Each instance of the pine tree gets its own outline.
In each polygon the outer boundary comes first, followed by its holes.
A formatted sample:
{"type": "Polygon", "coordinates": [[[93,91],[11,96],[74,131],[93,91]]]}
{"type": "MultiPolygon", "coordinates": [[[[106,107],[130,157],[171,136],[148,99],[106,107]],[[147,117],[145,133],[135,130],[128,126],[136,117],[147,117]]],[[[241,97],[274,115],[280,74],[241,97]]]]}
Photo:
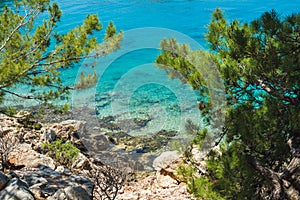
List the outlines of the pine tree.
{"type": "MultiPolygon", "coordinates": [[[[300,125],[299,121],[300,111],[300,94],[299,90],[300,74],[300,14],[292,14],[282,18],[274,11],[266,12],[259,18],[249,23],[241,23],[236,20],[229,23],[221,10],[217,9],[213,14],[206,37],[210,45],[210,50],[206,53],[210,54],[211,58],[217,66],[224,81],[228,107],[226,111],[225,125],[219,136],[221,154],[211,152],[208,157],[207,166],[208,173],[203,177],[198,178],[203,181],[209,178],[208,191],[216,192],[225,199],[300,199],[300,125]]],[[[197,75],[197,69],[186,59],[175,51],[165,47],[166,41],[162,46],[163,51],[156,61],[160,64],[165,64],[182,75],[195,88],[205,88],[206,82],[201,78],[201,74],[197,75]]],[[[209,94],[200,90],[201,94],[208,97],[208,101],[204,102],[203,108],[209,107],[209,94]]],[[[205,197],[203,193],[196,196],[205,197]]],[[[196,189],[192,192],[202,191],[196,189]]],[[[206,114],[210,115],[209,110],[206,114]]]]}
{"type": "MultiPolygon", "coordinates": [[[[26,99],[33,99],[41,103],[49,103],[58,98],[66,97],[73,86],[68,85],[64,85],[59,77],[60,69],[71,67],[85,58],[103,56],[119,48],[122,37],[122,32],[117,32],[115,27],[111,22],[109,27],[115,31],[107,31],[104,42],[99,44],[93,35],[95,31],[101,31],[102,25],[96,15],[88,14],[82,25],[76,27],[64,34],[56,32],[62,13],[57,3],[52,3],[48,0],[23,0],[14,2],[13,6],[4,6],[0,13],[0,99],[2,104],[5,100],[5,95],[10,94],[17,98],[26,99]],[[33,92],[29,93],[17,92],[16,88],[21,85],[31,85],[33,92]],[[36,21],[42,17],[44,20],[40,23],[36,21]]],[[[6,109],[1,109],[1,112],[6,112],[6,109]]]]}

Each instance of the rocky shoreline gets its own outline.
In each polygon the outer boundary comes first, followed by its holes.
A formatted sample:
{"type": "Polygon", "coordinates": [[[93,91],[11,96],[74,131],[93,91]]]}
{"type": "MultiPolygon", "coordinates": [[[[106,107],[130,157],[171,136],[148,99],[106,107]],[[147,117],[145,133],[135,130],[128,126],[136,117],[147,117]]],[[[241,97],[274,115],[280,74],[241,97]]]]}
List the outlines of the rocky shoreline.
{"type": "MultiPolygon", "coordinates": [[[[96,114],[96,111],[90,108],[84,107],[72,109],[72,112],[68,112],[63,114],[55,115],[51,109],[44,109],[47,114],[37,120],[46,123],[59,123],[63,121],[71,119],[84,122],[85,124],[78,133],[82,143],[87,149],[88,153],[93,155],[107,164],[113,165],[120,160],[136,170],[143,171],[153,172],[155,171],[152,165],[153,160],[163,152],[166,151],[170,151],[174,149],[172,146],[177,140],[184,141],[175,138],[180,135],[179,132],[172,130],[161,130],[151,133],[152,132],[142,135],[133,135],[129,133],[132,130],[143,133],[143,129],[153,120],[150,118],[136,118],[119,120],[114,116],[108,116],[99,119],[96,114]]],[[[31,107],[31,110],[40,110],[39,106],[37,109],[31,107]]]]}
{"type": "MultiPolygon", "coordinates": [[[[187,185],[174,177],[176,163],[181,159],[175,152],[169,152],[169,155],[163,154],[157,158],[152,166],[154,170],[150,173],[141,173],[135,170],[137,168],[125,164],[121,162],[118,163],[118,168],[112,165],[108,165],[96,156],[91,155],[83,141],[89,137],[81,138],[83,132],[87,132],[86,121],[76,120],[69,120],[70,116],[63,119],[49,120],[51,122],[46,123],[47,119],[41,120],[35,120],[29,112],[19,113],[15,118],[4,116],[0,116],[0,138],[1,164],[2,172],[0,172],[0,199],[39,199],[43,200],[66,199],[76,199],[80,200],[97,199],[174,199],[183,200],[192,198],[187,191],[187,185]],[[81,151],[71,165],[67,166],[61,164],[51,157],[47,153],[42,147],[45,142],[52,142],[59,139],[66,143],[70,143],[81,151]],[[167,158],[173,158],[166,162],[167,158]]],[[[161,133],[157,135],[172,134],[176,133],[161,133]]]]}

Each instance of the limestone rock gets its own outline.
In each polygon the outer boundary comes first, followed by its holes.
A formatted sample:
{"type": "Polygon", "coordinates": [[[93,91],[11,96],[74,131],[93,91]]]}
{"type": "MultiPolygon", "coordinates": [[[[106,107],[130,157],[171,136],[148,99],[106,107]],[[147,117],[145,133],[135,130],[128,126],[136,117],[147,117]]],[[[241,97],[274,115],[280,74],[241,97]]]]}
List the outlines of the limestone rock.
{"type": "Polygon", "coordinates": [[[80,153],[79,152],[78,158],[73,162],[72,167],[74,169],[90,169],[90,165],[89,160],[84,154],[80,153]]]}
{"type": "Polygon", "coordinates": [[[117,196],[115,200],[138,200],[136,199],[143,200],[193,200],[193,198],[187,191],[187,185],[183,183],[177,184],[171,177],[165,176],[159,177],[152,175],[142,179],[138,180],[138,182],[132,182],[127,184],[117,196]],[[159,183],[158,181],[164,181],[167,180],[167,182],[163,182],[159,183]],[[171,183],[167,185],[166,183],[171,183]],[[164,184],[166,185],[160,185],[164,184]]]}
{"type": "Polygon", "coordinates": [[[158,174],[157,177],[157,182],[159,186],[163,188],[167,188],[176,187],[177,185],[177,181],[170,177],[171,176],[160,174],[158,174]]]}
{"type": "Polygon", "coordinates": [[[56,138],[56,134],[54,130],[50,129],[46,130],[45,130],[42,136],[43,143],[44,142],[53,142],[56,138]]]}
{"type": "Polygon", "coordinates": [[[66,121],[62,121],[60,124],[67,127],[70,126],[71,126],[75,129],[72,130],[77,131],[81,131],[85,129],[86,122],[77,120],[64,120],[66,121]]]}
{"type": "Polygon", "coordinates": [[[23,144],[18,144],[8,155],[8,159],[9,163],[15,166],[23,166],[31,168],[32,167],[36,167],[40,165],[44,165],[50,167],[51,169],[55,169],[55,167],[54,160],[51,158],[45,155],[41,154],[37,152],[32,149],[30,144],[22,143],[23,144]]]}
{"type": "Polygon", "coordinates": [[[52,196],[47,199],[50,200],[91,200],[88,193],[81,187],[76,185],[74,186],[70,186],[64,189],[60,189],[52,196]]]}
{"type": "Polygon", "coordinates": [[[86,190],[85,191],[82,187],[78,186],[70,186],[64,189],[66,195],[68,199],[77,200],[91,200],[91,197],[90,199],[89,195],[86,190]]]}
{"type": "Polygon", "coordinates": [[[58,191],[52,196],[47,199],[48,200],[68,200],[65,192],[63,189],[58,189],[60,190],[56,190],[58,191]]]}
{"type": "Polygon", "coordinates": [[[21,200],[19,199],[26,200],[33,200],[35,199],[33,195],[29,189],[27,184],[19,179],[15,178],[14,178],[10,180],[7,185],[0,193],[0,199],[3,200],[21,200]]]}
{"type": "Polygon", "coordinates": [[[64,168],[63,166],[57,166],[56,170],[55,171],[60,173],[63,174],[65,169],[64,168]]]}
{"type": "Polygon", "coordinates": [[[35,189],[35,191],[40,191],[42,197],[43,196],[53,196],[59,189],[63,189],[72,186],[77,185],[86,190],[88,197],[91,197],[94,188],[94,184],[89,179],[79,175],[70,175],[70,176],[66,174],[58,172],[46,166],[40,166],[36,168],[17,170],[16,169],[16,173],[26,181],[30,187],[35,189]]]}
{"type": "Polygon", "coordinates": [[[176,151],[168,151],[164,152],[153,161],[153,167],[157,170],[159,170],[165,168],[169,166],[175,161],[179,159],[180,157],[176,151]]]}

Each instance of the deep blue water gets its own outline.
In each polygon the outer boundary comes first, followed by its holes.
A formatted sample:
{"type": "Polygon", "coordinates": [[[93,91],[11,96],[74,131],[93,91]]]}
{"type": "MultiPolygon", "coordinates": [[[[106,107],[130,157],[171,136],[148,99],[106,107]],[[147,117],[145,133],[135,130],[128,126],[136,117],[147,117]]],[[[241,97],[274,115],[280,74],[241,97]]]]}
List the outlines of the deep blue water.
{"type": "Polygon", "coordinates": [[[273,9],[277,11],[283,16],[293,12],[299,12],[300,8],[300,1],[266,0],[242,0],[238,1],[234,0],[134,0],[88,0],[84,2],[77,0],[60,0],[59,4],[63,11],[62,26],[65,31],[80,23],[88,13],[97,13],[105,26],[112,20],[117,25],[119,29],[126,30],[135,28],[152,27],[159,27],[168,28],[179,31],[190,36],[203,44],[203,36],[206,26],[209,22],[212,12],[218,7],[222,8],[226,13],[229,20],[238,19],[243,22],[247,22],[258,17],[264,12],[273,9]]]}

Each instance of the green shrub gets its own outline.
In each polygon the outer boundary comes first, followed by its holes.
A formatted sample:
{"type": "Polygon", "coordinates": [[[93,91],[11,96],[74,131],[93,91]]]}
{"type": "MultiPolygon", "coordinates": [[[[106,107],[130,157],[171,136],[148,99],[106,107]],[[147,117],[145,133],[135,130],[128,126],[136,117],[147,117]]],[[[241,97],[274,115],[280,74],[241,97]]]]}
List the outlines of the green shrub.
{"type": "Polygon", "coordinates": [[[62,165],[68,166],[69,167],[71,166],[73,161],[77,158],[80,151],[80,150],[73,145],[69,142],[62,143],[64,142],[60,139],[59,139],[50,143],[46,143],[42,144],[42,149],[43,149],[47,150],[47,154],[56,161],[62,165]]]}
{"type": "Polygon", "coordinates": [[[202,200],[222,200],[225,199],[221,197],[219,193],[215,192],[213,189],[213,183],[205,176],[201,176],[197,177],[195,176],[196,172],[197,169],[191,164],[181,164],[177,169],[177,174],[179,179],[184,182],[187,183],[188,187],[188,192],[192,194],[193,196],[202,200]]]}

